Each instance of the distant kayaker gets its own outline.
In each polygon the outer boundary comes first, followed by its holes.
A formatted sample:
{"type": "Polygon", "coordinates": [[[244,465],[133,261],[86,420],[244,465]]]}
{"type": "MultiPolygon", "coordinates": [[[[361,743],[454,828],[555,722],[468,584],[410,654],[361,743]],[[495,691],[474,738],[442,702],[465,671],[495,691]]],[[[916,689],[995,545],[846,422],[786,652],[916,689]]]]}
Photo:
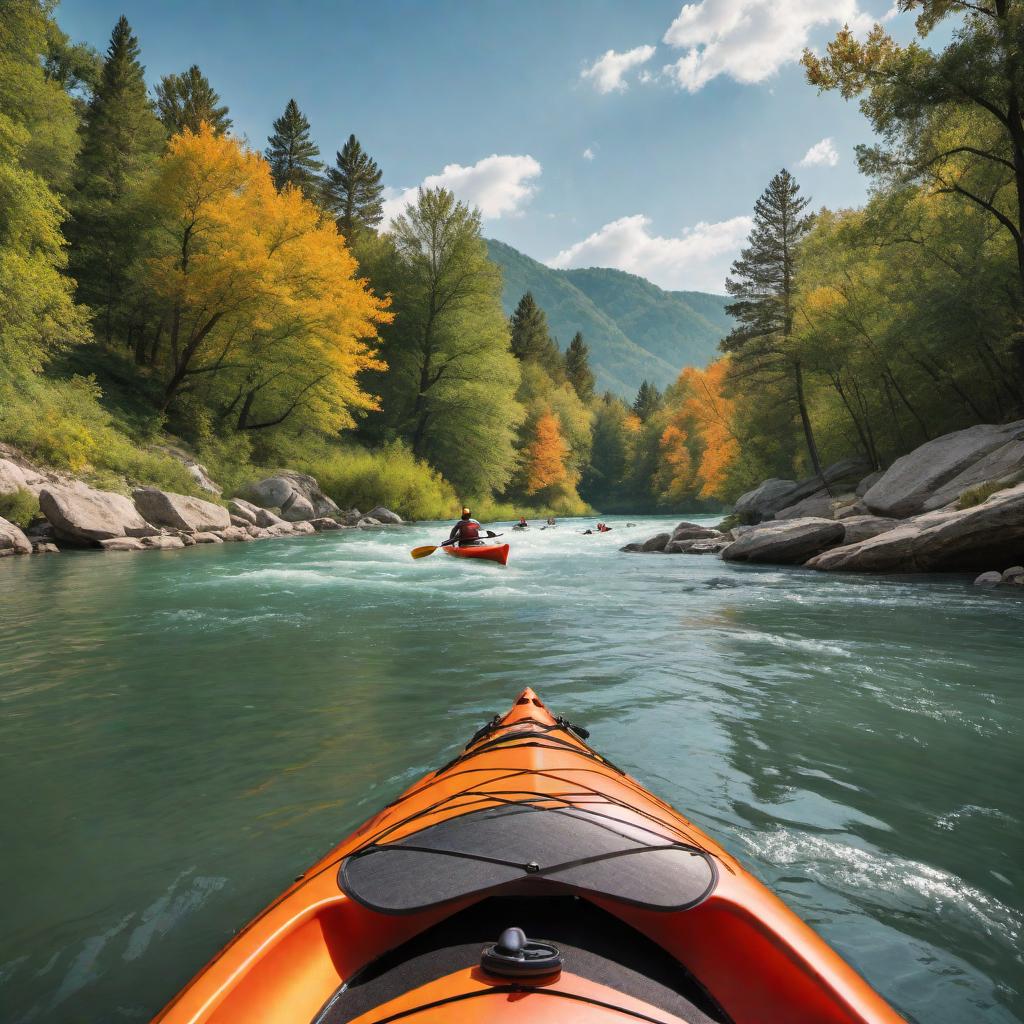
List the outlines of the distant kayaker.
{"type": "Polygon", "coordinates": [[[546,522],[548,526],[556,526],[556,520],[554,516],[549,516],[546,522]]]}
{"type": "Polygon", "coordinates": [[[520,529],[525,529],[529,527],[529,524],[525,517],[521,517],[515,527],[515,528],[520,529]]]}
{"type": "Polygon", "coordinates": [[[455,524],[451,531],[448,543],[457,542],[459,546],[472,546],[480,543],[480,523],[471,516],[471,510],[467,507],[463,507],[460,521],[455,524]]]}
{"type": "Polygon", "coordinates": [[[608,526],[602,522],[597,523],[597,530],[602,533],[607,532],[611,532],[612,528],[608,526]]]}

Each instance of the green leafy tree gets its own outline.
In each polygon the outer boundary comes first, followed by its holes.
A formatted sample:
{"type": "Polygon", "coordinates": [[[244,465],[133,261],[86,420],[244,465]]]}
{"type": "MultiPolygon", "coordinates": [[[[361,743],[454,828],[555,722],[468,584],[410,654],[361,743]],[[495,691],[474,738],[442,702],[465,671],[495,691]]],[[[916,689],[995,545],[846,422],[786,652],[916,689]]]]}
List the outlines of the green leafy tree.
{"type": "Polygon", "coordinates": [[[383,218],[382,200],[383,188],[381,184],[382,173],[376,162],[365,153],[354,135],[350,135],[342,150],[336,153],[335,166],[328,168],[325,178],[324,191],[324,204],[335,216],[339,231],[348,239],[359,230],[375,230],[383,218]]]}
{"type": "Polygon", "coordinates": [[[546,315],[536,302],[531,292],[527,291],[522,297],[516,307],[510,320],[511,350],[516,357],[525,362],[532,361],[543,367],[554,377],[561,377],[563,373],[561,357],[557,345],[550,335],[546,315]]]}
{"type": "Polygon", "coordinates": [[[216,135],[226,133],[232,125],[227,106],[221,104],[219,96],[197,65],[193,65],[182,74],[170,74],[163,77],[156,89],[156,99],[157,113],[169,137],[186,129],[197,134],[202,123],[208,124],[216,135]]]}
{"type": "Polygon", "coordinates": [[[501,272],[489,259],[480,231],[480,215],[443,189],[423,189],[385,236],[364,236],[355,252],[376,293],[392,295],[395,322],[381,330],[381,356],[390,368],[380,383],[383,412],[369,418],[365,430],[369,437],[407,440],[415,455],[439,469],[463,496],[480,497],[507,485],[516,461],[513,441],[524,412],[515,397],[520,378],[519,366],[509,351],[508,326],[500,307],[501,272]]]}
{"type": "Polygon", "coordinates": [[[273,132],[269,138],[266,153],[275,185],[280,190],[288,184],[300,188],[309,199],[319,200],[322,186],[320,152],[310,135],[310,124],[294,99],[290,99],[282,115],[273,122],[273,132]]]}
{"type": "Polygon", "coordinates": [[[580,398],[585,402],[591,401],[594,396],[595,376],[589,364],[589,349],[584,341],[582,333],[576,332],[565,354],[565,367],[566,377],[580,398]]]}
{"type": "MultiPolygon", "coordinates": [[[[581,496],[589,504],[602,511],[629,510],[629,503],[624,492],[624,482],[629,464],[630,438],[629,420],[631,411],[620,398],[608,392],[596,402],[594,409],[591,455],[583,471],[580,489],[581,496]]],[[[634,502],[632,509],[638,508],[634,502]]]]}
{"type": "Polygon", "coordinates": [[[645,379],[640,386],[632,407],[634,414],[643,422],[647,421],[662,407],[662,396],[658,388],[645,379]]]}
{"type": "Polygon", "coordinates": [[[100,78],[87,110],[71,202],[72,216],[67,231],[71,247],[71,271],[78,284],[78,298],[97,311],[97,323],[105,339],[110,340],[127,318],[128,275],[143,226],[143,214],[131,194],[160,151],[164,133],[147,96],[143,67],[139,61],[139,44],[123,15],[115,25],[100,78]]]}
{"type": "Polygon", "coordinates": [[[1018,320],[1015,350],[1019,368],[1024,371],[1024,90],[1024,4],[1017,0],[898,0],[901,12],[918,12],[916,30],[922,39],[944,20],[957,18],[946,46],[935,52],[915,41],[900,47],[879,25],[861,42],[845,27],[828,46],[823,58],[805,50],[803,61],[810,82],[825,90],[837,90],[846,98],[862,96],[861,108],[883,140],[880,145],[857,147],[862,170],[889,184],[924,184],[933,194],[949,196],[980,209],[1013,244],[1017,267],[1015,303],[1018,320]]]}
{"type": "Polygon", "coordinates": [[[816,475],[821,475],[821,464],[808,409],[803,378],[804,370],[799,348],[791,344],[794,327],[797,256],[800,244],[811,228],[813,217],[805,213],[810,199],[800,196],[799,185],[789,172],[784,169],[775,175],[755,204],[753,227],[746,246],[733,265],[725,287],[735,301],[726,308],[738,324],[721,343],[722,350],[732,355],[731,377],[756,391],[766,382],[787,384],[798,411],[810,461],[816,475]]]}

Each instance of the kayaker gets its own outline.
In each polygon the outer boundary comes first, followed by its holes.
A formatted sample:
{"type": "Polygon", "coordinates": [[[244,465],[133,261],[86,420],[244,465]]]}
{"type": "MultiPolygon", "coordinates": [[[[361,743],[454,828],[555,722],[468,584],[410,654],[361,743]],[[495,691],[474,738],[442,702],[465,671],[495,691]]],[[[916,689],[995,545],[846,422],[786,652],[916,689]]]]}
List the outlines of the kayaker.
{"type": "Polygon", "coordinates": [[[525,517],[520,517],[518,524],[517,523],[518,528],[528,528],[529,524],[525,517]]]}
{"type": "Polygon", "coordinates": [[[602,522],[597,523],[597,530],[602,533],[606,532],[610,532],[612,528],[608,526],[602,522]]]}
{"type": "Polygon", "coordinates": [[[471,510],[467,507],[463,507],[460,521],[454,525],[451,531],[448,543],[458,542],[458,546],[473,546],[480,543],[480,534],[481,524],[471,516],[471,510]]]}

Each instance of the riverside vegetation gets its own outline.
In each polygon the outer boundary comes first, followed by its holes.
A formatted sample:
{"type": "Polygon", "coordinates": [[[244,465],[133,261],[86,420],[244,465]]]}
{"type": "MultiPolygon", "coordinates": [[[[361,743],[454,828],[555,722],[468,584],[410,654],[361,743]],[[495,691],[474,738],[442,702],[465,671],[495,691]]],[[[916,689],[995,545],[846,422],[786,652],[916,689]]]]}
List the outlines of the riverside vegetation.
{"type": "MultiPolygon", "coordinates": [[[[787,170],[775,175],[755,206],[753,231],[727,282],[733,327],[708,367],[687,367],[664,392],[645,380],[634,400],[596,391],[588,344],[579,330],[563,350],[552,338],[544,311],[527,291],[507,320],[501,306],[502,277],[481,236],[479,214],[445,190],[424,190],[393,223],[383,225],[381,170],[352,135],[326,166],[297,102],[289,100],[260,155],[231,134],[230,111],[195,65],[147,90],[138,41],[122,16],[103,56],[66,38],[43,0],[0,0],[0,171],[0,436],[22,460],[123,494],[143,485],[193,497],[202,490],[185,462],[202,463],[229,497],[284,467],[313,476],[338,507],[385,505],[410,518],[442,517],[469,500],[481,517],[542,512],[718,510],[769,478],[824,480],[825,467],[853,455],[874,471],[934,438],[979,423],[1007,423],[1024,410],[1024,136],[1019,3],[912,2],[921,39],[901,48],[878,27],[861,42],[844,29],[821,56],[803,57],[809,83],[860,100],[881,141],[859,149],[860,168],[873,179],[872,197],[864,209],[815,213],[787,170]],[[930,51],[923,38],[945,17],[957,18],[945,48],[930,51]]],[[[34,494],[20,487],[1,496],[0,514],[24,524],[35,517],[34,494]]]]}

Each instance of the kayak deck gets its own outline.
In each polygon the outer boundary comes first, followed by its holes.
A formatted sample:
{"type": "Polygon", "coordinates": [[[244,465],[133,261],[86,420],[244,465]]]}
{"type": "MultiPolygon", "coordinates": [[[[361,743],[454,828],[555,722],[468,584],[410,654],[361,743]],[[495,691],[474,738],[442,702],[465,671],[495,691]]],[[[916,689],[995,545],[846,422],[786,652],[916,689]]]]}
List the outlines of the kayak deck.
{"type": "Polygon", "coordinates": [[[442,548],[447,554],[458,557],[487,560],[506,565],[510,548],[509,544],[493,545],[481,544],[465,546],[449,545],[442,548]]]}
{"type": "Polygon", "coordinates": [[[583,731],[552,715],[529,688],[507,713],[483,726],[456,759],[422,778],[314,865],[230,943],[156,1019],[163,1024],[347,1024],[517,1022],[536,1024],[643,1021],[670,1024],[897,1024],[901,1019],[835,952],[709,837],[586,744],[583,731]],[[505,954],[497,941],[520,928],[525,934],[519,954],[505,954]]]}

